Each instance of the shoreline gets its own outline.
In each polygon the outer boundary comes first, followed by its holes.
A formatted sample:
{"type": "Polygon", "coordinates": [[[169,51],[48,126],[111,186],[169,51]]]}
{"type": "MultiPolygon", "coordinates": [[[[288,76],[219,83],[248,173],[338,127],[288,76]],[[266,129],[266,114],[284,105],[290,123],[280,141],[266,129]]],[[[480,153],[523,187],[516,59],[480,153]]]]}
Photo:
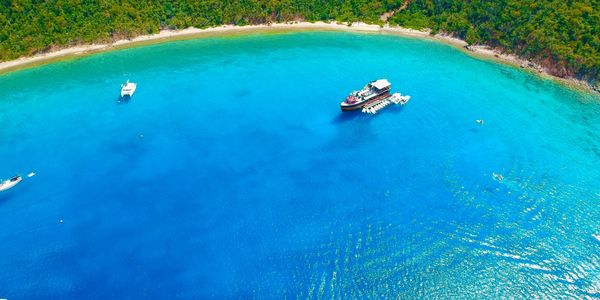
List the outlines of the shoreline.
{"type": "Polygon", "coordinates": [[[226,25],[202,29],[193,27],[179,30],[162,30],[156,34],[138,36],[130,39],[119,40],[109,43],[80,45],[27,57],[23,57],[10,61],[0,62],[0,76],[12,72],[55,62],[102,52],[178,40],[256,33],[271,33],[295,31],[337,31],[388,34],[416,38],[428,39],[444,43],[454,47],[476,58],[485,59],[507,64],[527,70],[543,78],[553,80],[571,87],[581,89],[598,94],[599,90],[586,82],[572,78],[563,78],[551,75],[540,66],[514,55],[504,54],[489,47],[480,45],[469,46],[465,41],[449,35],[442,34],[430,35],[430,30],[416,30],[387,24],[382,26],[358,22],[350,24],[317,22],[299,22],[292,22],[242,26],[226,25]]]}

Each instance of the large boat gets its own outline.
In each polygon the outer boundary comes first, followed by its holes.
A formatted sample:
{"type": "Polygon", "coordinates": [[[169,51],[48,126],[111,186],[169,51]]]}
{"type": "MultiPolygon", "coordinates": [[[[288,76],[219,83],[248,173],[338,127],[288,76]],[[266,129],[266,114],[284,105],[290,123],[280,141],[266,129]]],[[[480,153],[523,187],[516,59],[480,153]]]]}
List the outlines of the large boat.
{"type": "Polygon", "coordinates": [[[349,111],[359,109],[368,104],[375,101],[385,98],[390,97],[390,92],[391,86],[390,82],[386,79],[381,79],[368,83],[361,91],[354,91],[346,97],[345,101],[341,102],[340,106],[342,111],[349,111]]]}
{"type": "Polygon", "coordinates": [[[22,177],[17,175],[18,176],[15,176],[10,179],[0,182],[0,191],[8,190],[18,184],[22,179],[22,177]]]}

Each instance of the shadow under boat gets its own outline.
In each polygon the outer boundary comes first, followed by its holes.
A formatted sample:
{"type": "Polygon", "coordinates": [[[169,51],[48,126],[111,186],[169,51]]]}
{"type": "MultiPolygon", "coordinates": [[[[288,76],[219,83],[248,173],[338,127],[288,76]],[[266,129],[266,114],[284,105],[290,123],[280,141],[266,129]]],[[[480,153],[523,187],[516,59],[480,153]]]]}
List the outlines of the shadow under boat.
{"type": "Polygon", "coordinates": [[[14,198],[14,194],[13,193],[9,191],[5,191],[4,193],[0,194],[0,205],[4,204],[4,203],[9,201],[10,199],[14,198]]]}
{"type": "Polygon", "coordinates": [[[360,119],[362,114],[360,111],[356,110],[358,111],[347,112],[343,112],[337,115],[333,118],[332,123],[337,124],[339,124],[347,122],[354,120],[360,119]]]}
{"type": "Polygon", "coordinates": [[[130,96],[122,96],[124,97],[118,96],[116,100],[116,103],[119,104],[125,104],[129,103],[132,97],[130,96]]]}

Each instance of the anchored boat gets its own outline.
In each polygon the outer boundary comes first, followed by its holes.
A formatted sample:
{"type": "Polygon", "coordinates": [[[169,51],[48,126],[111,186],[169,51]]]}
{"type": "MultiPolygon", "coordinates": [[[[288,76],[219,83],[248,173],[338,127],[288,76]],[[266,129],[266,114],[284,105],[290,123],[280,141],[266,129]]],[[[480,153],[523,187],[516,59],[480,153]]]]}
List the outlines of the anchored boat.
{"type": "Polygon", "coordinates": [[[391,104],[399,104],[403,106],[409,101],[411,97],[407,95],[402,95],[399,93],[390,94],[391,84],[387,79],[379,79],[368,84],[360,91],[353,91],[340,105],[342,111],[349,111],[361,108],[364,113],[374,114],[391,104]]]}
{"type": "Polygon", "coordinates": [[[136,91],[137,85],[136,83],[132,83],[127,80],[126,83],[121,85],[121,97],[129,97],[133,96],[134,92],[136,91]]]}
{"type": "Polygon", "coordinates": [[[342,111],[349,111],[359,109],[372,102],[389,97],[390,95],[391,83],[386,79],[380,79],[369,83],[360,91],[354,91],[346,97],[345,101],[341,102],[340,106],[342,111]]]}
{"type": "Polygon", "coordinates": [[[8,190],[18,184],[22,179],[22,177],[17,175],[8,180],[6,180],[0,183],[0,191],[8,190]]]}

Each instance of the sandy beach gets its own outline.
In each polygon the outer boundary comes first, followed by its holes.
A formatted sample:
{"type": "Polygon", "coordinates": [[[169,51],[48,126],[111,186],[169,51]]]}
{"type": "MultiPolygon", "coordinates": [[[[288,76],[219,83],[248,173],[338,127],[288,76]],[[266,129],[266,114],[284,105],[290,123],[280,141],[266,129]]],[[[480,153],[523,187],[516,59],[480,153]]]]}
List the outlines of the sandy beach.
{"type": "Polygon", "coordinates": [[[100,44],[80,45],[29,57],[25,57],[0,63],[0,74],[43,64],[99,52],[181,39],[199,38],[209,36],[216,36],[266,32],[305,31],[341,31],[386,34],[391,34],[409,37],[422,38],[439,41],[453,46],[479,58],[491,59],[528,69],[544,77],[556,80],[571,86],[594,90],[588,83],[574,78],[560,78],[549,74],[540,66],[512,55],[503,54],[486,46],[476,45],[470,46],[463,40],[444,34],[431,35],[429,30],[417,30],[395,26],[386,25],[382,26],[358,22],[350,24],[317,22],[313,23],[307,22],[288,22],[286,23],[278,23],[242,26],[226,25],[204,29],[190,28],[179,30],[163,30],[156,34],[139,36],[134,38],[123,40],[118,40],[111,43],[100,44]]]}

